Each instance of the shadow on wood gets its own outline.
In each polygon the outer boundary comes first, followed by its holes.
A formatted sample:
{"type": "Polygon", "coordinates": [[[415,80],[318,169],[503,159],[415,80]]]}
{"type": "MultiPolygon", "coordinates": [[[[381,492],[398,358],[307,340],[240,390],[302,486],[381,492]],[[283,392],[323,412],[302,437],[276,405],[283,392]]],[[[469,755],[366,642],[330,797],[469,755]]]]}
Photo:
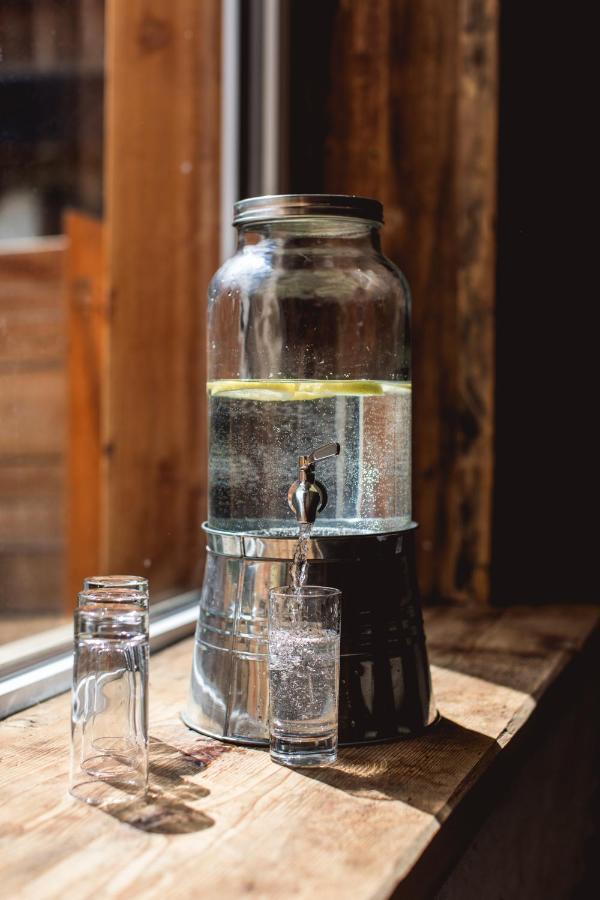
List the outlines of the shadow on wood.
{"type": "MultiPolygon", "coordinates": [[[[149,757],[149,784],[146,796],[124,799],[122,803],[109,803],[100,807],[103,812],[141,831],[163,834],[185,834],[207,829],[215,823],[213,819],[182,801],[194,801],[207,797],[210,792],[205,787],[186,780],[185,776],[197,774],[209,764],[203,759],[195,757],[157,739],[150,738],[149,757]]],[[[131,789],[129,785],[119,785],[125,796],[131,789]]]]}
{"type": "Polygon", "coordinates": [[[194,775],[206,768],[208,764],[203,758],[197,758],[157,739],[150,738],[149,791],[157,795],[163,795],[168,794],[181,800],[193,800],[200,799],[208,795],[209,791],[201,786],[185,780],[185,776],[194,775]]]}
{"type": "Polygon", "coordinates": [[[119,804],[114,804],[101,807],[102,811],[114,818],[139,830],[150,833],[163,834],[188,834],[209,828],[214,824],[214,820],[202,812],[169,797],[159,796],[148,794],[145,798],[135,799],[119,804]]]}
{"type": "Polygon", "coordinates": [[[494,740],[443,717],[439,723],[418,738],[371,746],[341,748],[335,769],[327,767],[313,770],[296,770],[302,774],[358,798],[383,801],[401,801],[429,814],[444,818],[444,809],[477,763],[489,754],[497,752],[497,745],[494,740]]]}

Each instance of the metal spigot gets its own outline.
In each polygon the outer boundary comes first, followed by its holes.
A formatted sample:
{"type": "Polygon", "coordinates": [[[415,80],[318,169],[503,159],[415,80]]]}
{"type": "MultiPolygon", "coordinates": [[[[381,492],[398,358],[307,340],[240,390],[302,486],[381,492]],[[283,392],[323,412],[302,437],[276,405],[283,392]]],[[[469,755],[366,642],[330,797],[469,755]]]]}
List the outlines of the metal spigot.
{"type": "Polygon", "coordinates": [[[315,480],[315,463],[340,454],[340,444],[333,442],[319,448],[308,455],[299,456],[298,462],[299,470],[299,478],[290,487],[288,493],[288,503],[299,523],[310,524],[314,523],[317,514],[325,508],[327,503],[327,492],[325,486],[320,482],[315,480]]]}

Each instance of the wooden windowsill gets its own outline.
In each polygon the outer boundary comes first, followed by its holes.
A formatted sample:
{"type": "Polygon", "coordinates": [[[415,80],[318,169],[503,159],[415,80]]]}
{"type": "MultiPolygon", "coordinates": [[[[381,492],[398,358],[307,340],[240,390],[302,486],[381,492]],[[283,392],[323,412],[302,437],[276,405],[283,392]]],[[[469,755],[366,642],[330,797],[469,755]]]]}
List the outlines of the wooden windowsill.
{"type": "Polygon", "coordinates": [[[271,897],[384,898],[392,895],[428,896],[468,844],[504,782],[508,762],[526,752],[528,741],[582,660],[590,657],[599,612],[591,607],[521,607],[501,611],[437,608],[427,611],[426,622],[436,700],[443,720],[421,738],[373,746],[341,749],[337,767],[304,773],[273,765],[265,751],[222,744],[190,732],[178,719],[188,686],[193,640],[187,639],[153,657],[151,671],[151,783],[154,795],[146,804],[124,796],[122,805],[104,810],[87,807],[67,795],[69,697],[62,695],[0,722],[2,816],[0,834],[6,840],[0,870],[3,896],[33,897],[192,897],[271,897]]]}

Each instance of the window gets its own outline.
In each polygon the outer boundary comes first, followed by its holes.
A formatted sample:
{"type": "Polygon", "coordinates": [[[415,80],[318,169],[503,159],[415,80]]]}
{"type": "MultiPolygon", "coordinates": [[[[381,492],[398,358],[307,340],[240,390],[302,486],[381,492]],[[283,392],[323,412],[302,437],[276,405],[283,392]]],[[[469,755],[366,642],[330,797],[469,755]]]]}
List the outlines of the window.
{"type": "Polygon", "coordinates": [[[0,146],[0,421],[0,630],[2,644],[66,621],[70,602],[66,586],[68,495],[68,317],[65,304],[64,269],[69,250],[64,231],[65,209],[72,208],[98,217],[102,211],[104,52],[104,0],[69,0],[59,3],[42,0],[9,0],[2,4],[0,77],[3,100],[2,132],[0,146]]]}
{"type": "Polygon", "coordinates": [[[201,580],[203,545],[201,534],[205,488],[204,317],[206,285],[219,260],[220,3],[105,4],[100,0],[7,0],[0,13],[2,91],[7,100],[0,153],[0,645],[0,679],[22,675],[25,667],[49,661],[62,685],[60,655],[68,654],[71,613],[83,576],[97,572],[136,572],[151,579],[154,633],[192,628],[194,592],[201,580]]]}

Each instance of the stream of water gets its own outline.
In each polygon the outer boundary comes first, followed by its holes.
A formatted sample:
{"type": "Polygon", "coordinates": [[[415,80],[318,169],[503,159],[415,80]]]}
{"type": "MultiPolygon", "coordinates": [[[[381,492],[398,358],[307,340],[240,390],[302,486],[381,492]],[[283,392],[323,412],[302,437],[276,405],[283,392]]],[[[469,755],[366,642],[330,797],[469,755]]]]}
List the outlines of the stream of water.
{"type": "Polygon", "coordinates": [[[308,564],[307,560],[312,528],[312,523],[301,523],[299,526],[299,534],[298,541],[296,546],[290,571],[290,583],[297,593],[304,585],[306,581],[308,564]]]}

